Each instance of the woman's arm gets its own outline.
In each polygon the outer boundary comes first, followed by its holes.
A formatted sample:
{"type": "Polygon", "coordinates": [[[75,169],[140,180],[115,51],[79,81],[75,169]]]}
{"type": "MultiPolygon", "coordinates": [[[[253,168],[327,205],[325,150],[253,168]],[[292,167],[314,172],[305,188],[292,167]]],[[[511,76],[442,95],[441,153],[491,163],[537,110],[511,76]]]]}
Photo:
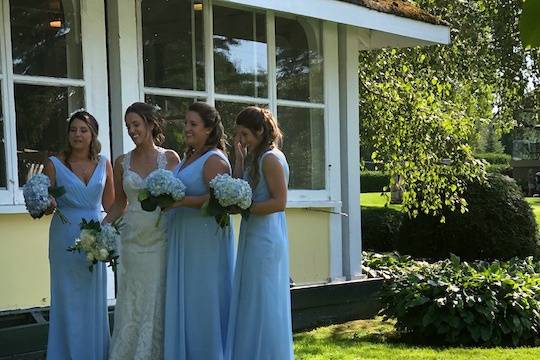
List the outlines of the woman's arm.
{"type": "Polygon", "coordinates": [[[112,166],[109,160],[106,160],[106,180],[103,194],[102,199],[102,204],[105,212],[109,212],[114,202],[115,196],[114,180],[114,176],[112,166]]]}
{"type": "Polygon", "coordinates": [[[247,153],[246,149],[243,147],[239,140],[238,134],[234,139],[234,151],[235,157],[233,173],[233,177],[237,178],[241,178],[243,176],[245,164],[245,160],[247,153]]]}
{"type": "Polygon", "coordinates": [[[124,213],[127,203],[127,198],[125,193],[123,189],[123,167],[124,155],[122,155],[116,159],[114,166],[113,175],[114,181],[114,201],[110,207],[108,213],[104,219],[103,218],[103,223],[112,223],[120,217],[124,213]]]}
{"type": "MultiPolygon", "coordinates": [[[[217,174],[230,174],[230,169],[228,164],[222,159],[218,155],[214,155],[209,158],[206,161],[203,168],[203,175],[207,188],[209,183],[217,174]]],[[[178,207],[201,208],[204,203],[209,199],[209,195],[207,193],[206,195],[196,196],[187,196],[183,199],[174,203],[172,206],[174,208],[178,207]]]]}
{"type": "Polygon", "coordinates": [[[287,201],[287,185],[283,168],[279,160],[275,156],[270,154],[264,157],[262,169],[264,177],[265,177],[270,195],[269,199],[262,202],[254,203],[250,208],[250,213],[257,215],[265,215],[285,210],[287,201]]]}

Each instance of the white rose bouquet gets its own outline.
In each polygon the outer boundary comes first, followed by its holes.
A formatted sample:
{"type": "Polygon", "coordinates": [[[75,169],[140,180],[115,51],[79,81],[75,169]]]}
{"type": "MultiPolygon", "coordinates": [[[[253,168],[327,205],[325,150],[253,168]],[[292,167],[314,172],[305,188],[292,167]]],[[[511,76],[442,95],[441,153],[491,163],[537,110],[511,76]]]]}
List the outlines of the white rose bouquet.
{"type": "Polygon", "coordinates": [[[112,224],[101,224],[97,221],[83,219],[80,225],[81,231],[73,246],[70,247],[66,250],[70,251],[85,252],[89,265],[89,270],[93,272],[93,266],[98,262],[105,262],[111,267],[113,271],[116,271],[118,260],[118,244],[120,236],[119,227],[121,226],[119,219],[112,224]]]}
{"type": "Polygon", "coordinates": [[[252,202],[252,191],[248,182],[241,179],[234,178],[227,174],[219,174],[209,182],[210,192],[210,199],[203,205],[202,210],[203,214],[210,216],[214,216],[221,229],[229,225],[229,215],[237,208],[241,209],[241,214],[246,219],[249,215],[249,208],[252,202]]]}
{"type": "MultiPolygon", "coordinates": [[[[141,208],[146,211],[154,211],[159,205],[160,209],[169,207],[176,201],[183,199],[185,195],[185,186],[179,179],[175,177],[171,171],[163,169],[158,169],[149,174],[145,182],[145,188],[141,190],[138,195],[138,199],[141,204],[141,208]]],[[[156,227],[158,227],[161,217],[161,211],[156,222],[156,227]]]]}

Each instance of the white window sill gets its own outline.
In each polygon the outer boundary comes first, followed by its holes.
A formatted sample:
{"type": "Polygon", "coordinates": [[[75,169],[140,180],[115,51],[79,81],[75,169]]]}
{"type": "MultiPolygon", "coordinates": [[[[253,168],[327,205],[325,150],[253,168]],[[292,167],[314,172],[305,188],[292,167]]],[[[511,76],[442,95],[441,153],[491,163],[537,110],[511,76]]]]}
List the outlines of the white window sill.
{"type": "MultiPolygon", "coordinates": [[[[287,202],[286,207],[290,209],[307,208],[339,208],[343,205],[341,201],[329,200],[312,200],[308,201],[304,200],[291,200],[287,202]]],[[[0,205],[0,215],[5,214],[27,214],[28,212],[24,205],[0,205]]]]}
{"type": "Polygon", "coordinates": [[[341,201],[329,200],[312,200],[308,201],[304,200],[301,201],[297,200],[291,200],[287,202],[287,208],[339,208],[343,205],[341,201]]]}
{"type": "Polygon", "coordinates": [[[0,215],[5,214],[27,214],[28,212],[26,209],[25,205],[0,205],[0,215]]]}

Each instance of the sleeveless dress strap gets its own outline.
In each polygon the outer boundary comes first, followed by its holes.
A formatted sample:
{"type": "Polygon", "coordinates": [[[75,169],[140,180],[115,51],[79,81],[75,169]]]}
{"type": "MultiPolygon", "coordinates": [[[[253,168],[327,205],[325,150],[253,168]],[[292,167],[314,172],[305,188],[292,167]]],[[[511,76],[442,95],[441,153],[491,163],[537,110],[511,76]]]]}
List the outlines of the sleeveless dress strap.
{"type": "Polygon", "coordinates": [[[130,166],[131,158],[131,151],[130,151],[124,155],[123,162],[122,164],[124,173],[125,173],[129,170],[130,166]]]}
{"type": "Polygon", "coordinates": [[[166,169],[167,164],[167,160],[166,156],[165,149],[161,148],[158,148],[158,154],[157,161],[158,169],[166,169]]]}

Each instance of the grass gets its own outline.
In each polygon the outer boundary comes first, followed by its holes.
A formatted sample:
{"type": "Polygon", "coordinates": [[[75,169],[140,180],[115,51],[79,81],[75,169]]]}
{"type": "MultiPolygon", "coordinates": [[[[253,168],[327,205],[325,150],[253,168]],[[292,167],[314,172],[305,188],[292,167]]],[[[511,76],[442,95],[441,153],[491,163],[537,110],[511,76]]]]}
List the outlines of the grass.
{"type": "Polygon", "coordinates": [[[394,331],[394,323],[390,321],[383,321],[380,317],[372,320],[362,320],[320,328],[312,331],[294,334],[295,359],[302,359],[319,360],[336,359],[351,360],[355,359],[370,360],[410,359],[435,360],[488,360],[505,359],[535,360],[540,358],[540,347],[502,348],[474,348],[452,347],[434,347],[413,345],[401,342],[394,331]]]}
{"type": "Polygon", "coordinates": [[[363,207],[383,207],[387,204],[388,208],[400,209],[401,205],[391,204],[389,202],[389,193],[382,193],[384,194],[378,193],[361,193],[360,198],[360,205],[363,207]]]}
{"type": "MultiPolygon", "coordinates": [[[[540,347],[502,348],[474,348],[452,347],[421,346],[401,341],[395,331],[393,322],[378,318],[371,320],[362,320],[324,327],[308,332],[294,334],[295,359],[323,360],[332,359],[354,360],[358,359],[367,360],[496,360],[527,360],[540,359],[540,347]]],[[[383,207],[388,201],[388,197],[377,193],[362,193],[360,197],[360,203],[362,207],[383,207]]],[[[538,224],[540,224],[540,198],[525,198],[532,208],[538,224]]],[[[400,205],[386,205],[399,210],[400,205]]]]}
{"type": "Polygon", "coordinates": [[[536,222],[539,226],[540,224],[540,198],[536,197],[527,197],[526,199],[527,201],[531,206],[536,219],[536,222]]]}

